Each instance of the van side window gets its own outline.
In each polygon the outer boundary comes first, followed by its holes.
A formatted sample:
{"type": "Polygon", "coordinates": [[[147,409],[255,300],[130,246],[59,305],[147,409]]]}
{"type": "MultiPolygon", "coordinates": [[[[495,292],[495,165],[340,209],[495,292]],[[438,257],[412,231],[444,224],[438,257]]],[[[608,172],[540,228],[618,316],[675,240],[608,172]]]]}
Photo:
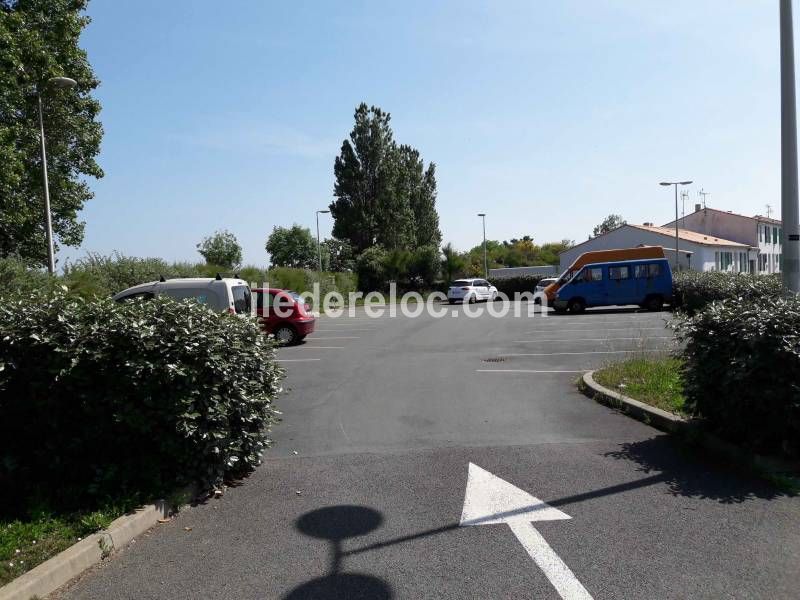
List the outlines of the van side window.
{"type": "Polygon", "coordinates": [[[658,277],[661,273],[661,265],[657,263],[652,263],[650,264],[641,264],[635,266],[634,276],[639,279],[646,278],[653,278],[658,277]]]}
{"type": "Polygon", "coordinates": [[[232,286],[232,291],[234,302],[234,309],[237,314],[245,314],[250,312],[252,305],[250,288],[247,286],[241,285],[243,286],[232,286]]]}
{"type": "Polygon", "coordinates": [[[145,300],[149,300],[154,298],[154,292],[142,292],[133,294],[120,298],[117,302],[127,302],[132,301],[138,299],[145,300]]]}
{"type": "Polygon", "coordinates": [[[219,297],[215,291],[205,287],[203,288],[169,288],[160,291],[162,295],[171,297],[178,300],[192,299],[200,304],[207,305],[213,309],[220,309],[225,307],[221,305],[219,297]]]}
{"type": "Polygon", "coordinates": [[[629,266],[619,266],[617,267],[609,267],[609,279],[614,280],[622,280],[629,279],[630,275],[629,266]]]}
{"type": "Polygon", "coordinates": [[[588,268],[583,271],[581,278],[584,282],[601,281],[602,279],[602,268],[588,268]]]}

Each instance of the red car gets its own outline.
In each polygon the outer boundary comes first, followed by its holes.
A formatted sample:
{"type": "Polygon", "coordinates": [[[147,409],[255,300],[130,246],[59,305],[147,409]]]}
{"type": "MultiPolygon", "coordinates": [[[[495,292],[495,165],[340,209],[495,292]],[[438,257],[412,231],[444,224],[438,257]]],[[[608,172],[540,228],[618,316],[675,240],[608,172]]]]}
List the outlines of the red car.
{"type": "Polygon", "coordinates": [[[316,318],[309,310],[309,306],[303,302],[298,294],[286,290],[270,288],[252,289],[252,292],[256,299],[256,312],[263,330],[269,334],[274,334],[277,340],[285,344],[293,344],[298,343],[314,331],[316,318]]]}

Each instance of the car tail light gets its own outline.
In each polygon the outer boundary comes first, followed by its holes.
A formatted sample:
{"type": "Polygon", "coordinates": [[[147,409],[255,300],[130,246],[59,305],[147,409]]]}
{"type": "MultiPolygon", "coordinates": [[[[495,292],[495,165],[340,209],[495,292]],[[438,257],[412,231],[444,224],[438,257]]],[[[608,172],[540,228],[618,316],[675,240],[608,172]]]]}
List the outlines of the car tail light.
{"type": "Polygon", "coordinates": [[[231,314],[236,314],[236,312],[235,308],[231,307],[228,308],[228,313],[231,314]]]}

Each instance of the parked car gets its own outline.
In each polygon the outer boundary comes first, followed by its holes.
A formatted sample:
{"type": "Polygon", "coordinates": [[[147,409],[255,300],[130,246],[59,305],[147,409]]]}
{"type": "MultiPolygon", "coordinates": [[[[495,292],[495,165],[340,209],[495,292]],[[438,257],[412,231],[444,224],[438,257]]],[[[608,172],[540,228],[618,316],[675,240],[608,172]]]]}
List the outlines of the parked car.
{"type": "Polygon", "coordinates": [[[559,278],[552,277],[554,278],[544,278],[539,281],[535,287],[534,292],[534,304],[541,304],[541,298],[544,293],[544,291],[548,286],[557,282],[559,278]]]}
{"type": "Polygon", "coordinates": [[[114,300],[120,302],[130,301],[136,298],[154,298],[158,296],[168,296],[179,300],[192,299],[218,312],[228,312],[232,314],[248,314],[252,311],[251,296],[251,291],[246,281],[236,278],[224,278],[219,275],[215,278],[191,278],[163,279],[134,286],[120,292],[113,296],[114,300]]]}
{"type": "Polygon", "coordinates": [[[258,288],[253,290],[256,300],[256,311],[262,328],[267,334],[272,334],[281,342],[285,344],[295,344],[303,340],[306,336],[314,331],[316,319],[300,296],[295,296],[286,290],[271,288],[258,288]]]}
{"type": "Polygon", "coordinates": [[[672,275],[668,260],[663,258],[659,259],[631,260],[589,264],[583,267],[565,284],[558,290],[553,306],[557,312],[571,311],[578,314],[588,307],[622,305],[639,305],[650,310],[660,310],[665,302],[672,302],[672,275]]]}
{"type": "Polygon", "coordinates": [[[498,294],[497,288],[484,279],[461,279],[452,282],[449,287],[447,294],[448,301],[451,305],[458,301],[470,303],[478,301],[492,301],[496,299],[498,294]]]}

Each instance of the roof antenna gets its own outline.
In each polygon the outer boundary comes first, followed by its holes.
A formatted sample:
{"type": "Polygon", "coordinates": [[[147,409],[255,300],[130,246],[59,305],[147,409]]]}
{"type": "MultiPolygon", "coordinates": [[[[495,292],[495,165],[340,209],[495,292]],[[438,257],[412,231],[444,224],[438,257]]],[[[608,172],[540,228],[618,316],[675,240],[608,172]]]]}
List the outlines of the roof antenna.
{"type": "Polygon", "coordinates": [[[166,280],[162,273],[159,277],[159,282],[166,282],[166,280]]]}
{"type": "Polygon", "coordinates": [[[698,195],[702,196],[703,205],[703,209],[707,208],[706,207],[706,196],[710,195],[712,194],[704,192],[703,188],[701,188],[698,192],[698,195]]]}
{"type": "Polygon", "coordinates": [[[766,204],[766,215],[769,220],[771,217],[772,210],[773,210],[770,204],[766,204]]]}
{"type": "Polygon", "coordinates": [[[222,280],[222,278],[219,272],[217,272],[216,275],[215,279],[218,280],[222,280]]]}

